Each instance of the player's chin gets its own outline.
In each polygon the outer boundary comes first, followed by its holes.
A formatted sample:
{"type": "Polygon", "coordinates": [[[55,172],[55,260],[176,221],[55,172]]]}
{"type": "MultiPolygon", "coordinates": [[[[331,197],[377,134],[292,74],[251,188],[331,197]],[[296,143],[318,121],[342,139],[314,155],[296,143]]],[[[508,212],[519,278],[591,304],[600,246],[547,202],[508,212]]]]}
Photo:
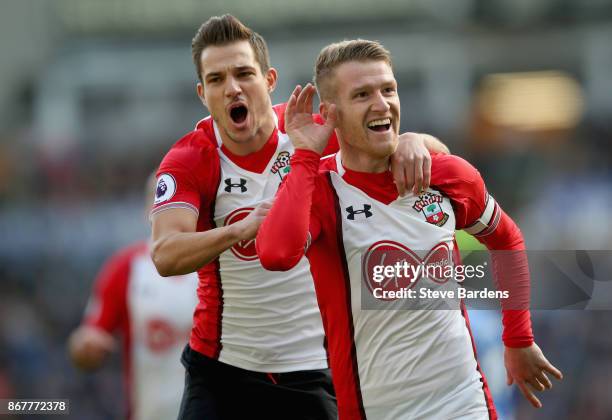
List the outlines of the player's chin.
{"type": "Polygon", "coordinates": [[[253,139],[253,135],[252,130],[244,129],[240,129],[242,130],[228,130],[229,137],[230,137],[233,142],[238,143],[246,143],[253,139]]]}
{"type": "Polygon", "coordinates": [[[373,145],[370,150],[370,153],[373,158],[379,159],[383,159],[391,156],[395,151],[397,147],[397,142],[390,140],[389,141],[379,142],[373,145]]]}
{"type": "Polygon", "coordinates": [[[252,126],[253,125],[251,120],[247,119],[239,123],[235,123],[231,118],[227,118],[225,122],[224,127],[228,133],[235,137],[245,136],[253,131],[252,126]]]}
{"type": "Polygon", "coordinates": [[[247,119],[239,123],[235,123],[231,118],[227,122],[227,131],[233,133],[237,135],[244,135],[244,133],[252,132],[251,127],[251,120],[247,119]]]}
{"type": "Polygon", "coordinates": [[[377,148],[381,148],[394,147],[397,143],[398,136],[391,130],[388,130],[384,132],[375,132],[369,131],[368,136],[369,142],[377,148]]]}

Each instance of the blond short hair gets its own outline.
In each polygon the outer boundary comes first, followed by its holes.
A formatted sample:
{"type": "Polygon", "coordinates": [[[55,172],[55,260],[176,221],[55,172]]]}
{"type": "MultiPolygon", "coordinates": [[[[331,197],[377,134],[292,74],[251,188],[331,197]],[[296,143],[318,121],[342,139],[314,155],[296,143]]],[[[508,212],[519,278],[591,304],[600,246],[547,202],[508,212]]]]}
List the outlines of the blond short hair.
{"type": "Polygon", "coordinates": [[[335,68],[344,63],[352,61],[383,61],[392,67],[392,61],[390,52],[379,43],[380,42],[361,39],[346,40],[328,45],[322,49],[317,58],[314,71],[314,82],[321,99],[327,99],[331,95],[332,87],[329,82],[335,68]]]}

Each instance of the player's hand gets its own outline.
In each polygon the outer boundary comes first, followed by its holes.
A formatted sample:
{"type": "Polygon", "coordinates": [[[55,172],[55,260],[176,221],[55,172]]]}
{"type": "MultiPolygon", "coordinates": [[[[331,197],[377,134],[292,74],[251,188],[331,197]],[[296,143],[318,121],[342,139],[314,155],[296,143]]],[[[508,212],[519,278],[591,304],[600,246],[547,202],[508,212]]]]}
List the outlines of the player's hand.
{"type": "Polygon", "coordinates": [[[273,199],[261,203],[251,211],[248,216],[232,225],[236,229],[238,240],[242,241],[254,239],[260,226],[272,207],[273,199]]]}
{"type": "Polygon", "coordinates": [[[416,196],[429,187],[431,178],[431,157],[425,143],[425,139],[423,135],[416,133],[409,132],[400,135],[397,148],[391,159],[391,169],[399,195],[404,196],[410,189],[416,196]]]}
{"type": "Polygon", "coordinates": [[[81,326],[70,336],[68,344],[70,356],[77,367],[84,370],[93,370],[98,368],[104,361],[109,354],[116,349],[116,340],[111,334],[99,328],[88,326],[81,326]]]}
{"type": "Polygon", "coordinates": [[[296,149],[306,149],[314,151],[319,154],[323,152],[336,125],[336,112],[335,105],[331,104],[329,108],[327,117],[325,124],[321,125],[314,122],[312,113],[313,99],[316,90],[314,86],[308,83],[303,89],[298,85],[294,90],[287,104],[285,112],[285,129],[296,149]]]}
{"type": "Polygon", "coordinates": [[[563,377],[562,373],[547,360],[535,342],[531,346],[523,348],[505,348],[504,359],[507,375],[507,384],[516,383],[521,392],[530,403],[536,408],[541,408],[542,404],[535,395],[534,391],[542,391],[552,388],[552,384],[545,372],[548,372],[560,381],[563,377]]]}

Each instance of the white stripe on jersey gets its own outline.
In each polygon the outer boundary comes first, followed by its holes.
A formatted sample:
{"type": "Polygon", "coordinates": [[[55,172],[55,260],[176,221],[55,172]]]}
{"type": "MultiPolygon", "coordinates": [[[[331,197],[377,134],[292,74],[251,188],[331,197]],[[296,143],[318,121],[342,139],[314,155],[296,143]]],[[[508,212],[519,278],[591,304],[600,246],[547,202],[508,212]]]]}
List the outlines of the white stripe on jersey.
{"type": "MultiPolygon", "coordinates": [[[[270,372],[284,372],[327,368],[327,363],[322,322],[315,295],[314,284],[307,259],[303,257],[296,267],[286,272],[267,271],[262,267],[256,254],[254,241],[243,241],[222,253],[219,258],[223,305],[221,320],[221,347],[219,361],[251,371],[270,372]]],[[[221,176],[214,211],[214,221],[220,227],[235,222],[246,216],[256,205],[274,196],[288,168],[289,157],[293,154],[294,148],[286,134],[278,132],[278,145],[275,153],[264,172],[260,174],[248,171],[237,166],[219,149],[221,176]]]]}

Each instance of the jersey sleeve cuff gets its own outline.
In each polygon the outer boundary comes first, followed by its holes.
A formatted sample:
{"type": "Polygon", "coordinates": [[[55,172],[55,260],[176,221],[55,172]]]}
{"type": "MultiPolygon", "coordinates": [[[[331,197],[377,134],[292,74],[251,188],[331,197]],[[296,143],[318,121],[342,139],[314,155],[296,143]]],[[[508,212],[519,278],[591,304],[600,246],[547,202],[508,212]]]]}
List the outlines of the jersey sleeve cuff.
{"type": "Polygon", "coordinates": [[[166,210],[181,208],[188,209],[192,211],[197,215],[199,215],[199,211],[197,207],[196,207],[190,203],[184,202],[171,202],[173,203],[168,203],[158,206],[151,210],[149,218],[151,219],[155,214],[162,212],[166,210]]]}
{"type": "Polygon", "coordinates": [[[514,348],[525,348],[531,346],[534,342],[534,338],[532,337],[529,338],[527,337],[523,338],[503,339],[505,347],[514,348]]]}
{"type": "Polygon", "coordinates": [[[305,159],[315,159],[320,160],[320,159],[322,155],[312,150],[308,149],[296,149],[294,155],[294,157],[305,159]]]}

